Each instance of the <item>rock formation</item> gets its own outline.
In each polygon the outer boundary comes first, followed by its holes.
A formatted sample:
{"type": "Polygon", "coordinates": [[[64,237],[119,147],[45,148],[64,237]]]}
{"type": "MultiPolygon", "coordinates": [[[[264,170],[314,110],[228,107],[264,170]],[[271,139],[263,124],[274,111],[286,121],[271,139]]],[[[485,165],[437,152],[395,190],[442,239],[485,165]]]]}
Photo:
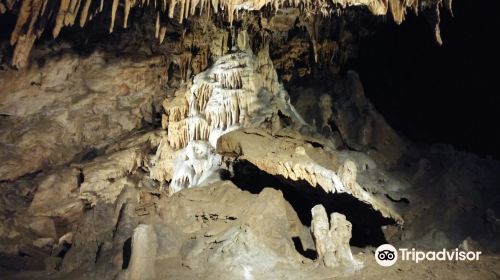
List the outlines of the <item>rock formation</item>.
{"type": "Polygon", "coordinates": [[[332,267],[345,266],[357,269],[361,266],[361,263],[355,260],[351,252],[349,241],[351,238],[351,233],[352,227],[351,223],[347,221],[344,215],[337,213],[332,213],[329,222],[325,208],[321,205],[317,205],[311,209],[312,215],[311,231],[314,237],[315,244],[318,257],[327,267],[332,267]]]}
{"type": "Polygon", "coordinates": [[[366,163],[367,158],[360,157],[357,163],[345,159],[349,157],[355,160],[356,156],[328,150],[324,148],[316,148],[305,140],[297,138],[297,134],[282,132],[272,136],[261,131],[251,130],[238,130],[222,136],[218,143],[218,152],[229,157],[236,157],[240,160],[248,161],[267,173],[295,181],[305,181],[313,188],[318,187],[329,193],[346,193],[380,211],[383,216],[404,223],[400,215],[384,203],[383,197],[378,197],[374,189],[371,194],[366,191],[367,187],[361,187],[358,182],[360,177],[367,173],[371,162],[366,163]],[[358,166],[362,168],[359,173],[358,166]]]}
{"type": "Polygon", "coordinates": [[[362,42],[388,21],[382,16],[390,13],[393,22],[400,24],[408,13],[424,13],[440,43],[439,6],[451,10],[452,0],[419,0],[247,1],[235,0],[207,1],[91,0],[0,0],[0,225],[0,279],[318,279],[400,278],[402,271],[415,279],[436,277],[433,269],[456,276],[469,274],[478,279],[495,279],[498,274],[499,195],[500,163],[461,152],[442,145],[416,145],[397,133],[368,99],[359,74],[348,69],[362,42]],[[394,270],[382,270],[375,262],[373,252],[382,243],[427,249],[459,248],[485,250],[485,256],[481,263],[447,263],[416,269],[399,262],[394,270]]]}
{"type": "Polygon", "coordinates": [[[122,279],[156,279],[155,265],[158,243],[156,233],[153,227],[154,226],[142,224],[135,228],[132,238],[131,245],[132,254],[131,254],[129,263],[127,268],[119,278],[122,279]]]}
{"type": "MultiPolygon", "coordinates": [[[[239,47],[244,50],[226,55],[217,60],[212,67],[194,77],[191,87],[181,89],[171,100],[167,99],[164,103],[165,114],[162,118],[162,127],[167,129],[167,136],[165,140],[172,149],[180,149],[173,165],[173,174],[169,189],[172,194],[185,188],[206,184],[215,174],[222,164],[220,156],[215,153],[215,147],[220,136],[242,127],[258,127],[264,124],[265,120],[278,118],[278,111],[294,119],[297,124],[305,124],[289,102],[288,94],[278,82],[277,76],[267,52],[267,48],[263,48],[255,57],[248,48],[245,52],[246,41],[242,39],[239,47]]],[[[168,165],[164,161],[170,161],[170,158],[162,160],[163,148],[169,149],[164,143],[157,152],[156,165],[161,169],[168,165]]],[[[158,177],[153,173],[154,179],[163,179],[158,177]]]]}
{"type": "MultiPolygon", "coordinates": [[[[162,43],[165,37],[166,29],[161,18],[174,18],[181,23],[186,19],[197,14],[215,15],[222,12],[230,23],[239,16],[239,11],[259,11],[265,7],[269,7],[276,12],[282,7],[289,6],[300,8],[310,15],[317,14],[327,17],[334,13],[337,7],[345,8],[349,6],[367,6],[374,15],[385,15],[390,11],[395,22],[400,23],[402,22],[408,9],[418,10],[429,7],[435,7],[438,19],[440,14],[438,8],[444,1],[447,8],[451,10],[451,0],[406,1],[402,0],[358,0],[312,1],[304,0],[288,2],[281,0],[266,1],[262,0],[244,1],[227,0],[221,1],[179,1],[175,0],[165,1],[146,1],[126,0],[122,1],[118,0],[109,1],[97,0],[65,0],[55,3],[45,0],[5,0],[0,3],[0,13],[13,12],[17,15],[17,21],[10,38],[10,44],[16,46],[12,60],[12,65],[20,68],[25,66],[30,52],[37,38],[41,37],[49,22],[54,21],[52,29],[52,37],[57,38],[63,27],[68,27],[77,24],[81,27],[85,26],[87,22],[92,20],[105,10],[110,12],[109,33],[114,31],[119,6],[123,7],[122,15],[123,21],[123,28],[127,28],[129,16],[133,8],[152,9],[156,12],[156,20],[151,23],[155,25],[155,37],[162,43]]],[[[440,42],[439,19],[436,23],[436,37],[440,42]]]]}

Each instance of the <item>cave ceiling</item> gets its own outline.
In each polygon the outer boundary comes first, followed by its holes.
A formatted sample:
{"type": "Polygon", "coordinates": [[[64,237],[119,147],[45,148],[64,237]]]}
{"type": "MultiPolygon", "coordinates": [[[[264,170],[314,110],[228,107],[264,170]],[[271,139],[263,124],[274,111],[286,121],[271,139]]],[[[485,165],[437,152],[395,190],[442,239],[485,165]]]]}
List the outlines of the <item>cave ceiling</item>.
{"type": "MultiPolygon", "coordinates": [[[[214,0],[208,1],[192,0],[188,1],[118,0],[109,1],[99,0],[63,0],[59,1],[39,0],[1,0],[0,5],[0,14],[6,14],[15,19],[15,24],[2,26],[2,32],[10,33],[11,65],[19,69],[26,66],[29,56],[36,42],[42,38],[57,38],[65,28],[92,28],[94,33],[97,28],[102,32],[113,33],[118,27],[126,29],[134,25],[148,25],[147,29],[154,35],[154,40],[161,45],[174,26],[183,31],[179,32],[184,36],[186,28],[194,21],[209,22],[229,30],[235,25],[257,25],[260,30],[266,30],[272,33],[282,33],[290,31],[289,24],[298,24],[292,20],[298,21],[307,30],[314,52],[314,61],[318,63],[319,48],[332,49],[332,45],[326,46],[321,45],[322,38],[330,36],[329,30],[322,30],[320,26],[330,24],[336,18],[343,17],[353,11],[364,16],[370,15],[386,17],[398,24],[403,22],[407,13],[422,13],[433,27],[437,43],[441,43],[439,24],[439,12],[441,7],[447,8],[451,13],[452,0],[296,0],[292,1],[276,0],[214,0]],[[131,17],[134,12],[142,13],[140,20],[132,21],[131,17]],[[285,14],[288,18],[288,24],[286,19],[274,19],[285,14]],[[93,20],[98,22],[92,26],[93,20]]],[[[359,16],[355,21],[360,21],[359,16]]]]}

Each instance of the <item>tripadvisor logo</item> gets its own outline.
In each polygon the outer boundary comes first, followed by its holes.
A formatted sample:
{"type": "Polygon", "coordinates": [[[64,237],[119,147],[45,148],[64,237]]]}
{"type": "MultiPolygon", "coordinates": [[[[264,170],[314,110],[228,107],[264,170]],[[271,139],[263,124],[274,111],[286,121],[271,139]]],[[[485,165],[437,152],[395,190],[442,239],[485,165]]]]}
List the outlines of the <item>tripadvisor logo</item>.
{"type": "Polygon", "coordinates": [[[395,264],[398,258],[403,261],[411,261],[418,263],[423,260],[432,261],[476,261],[480,259],[481,251],[473,252],[475,251],[462,251],[458,249],[447,250],[446,248],[439,251],[420,251],[413,248],[412,249],[402,248],[397,249],[393,246],[389,244],[383,244],[376,249],[375,255],[375,259],[378,264],[385,267],[391,266],[395,264]]]}
{"type": "Polygon", "coordinates": [[[385,267],[391,266],[396,263],[396,262],[398,258],[398,253],[395,247],[389,244],[383,244],[376,249],[375,255],[375,259],[378,264],[385,267]]]}

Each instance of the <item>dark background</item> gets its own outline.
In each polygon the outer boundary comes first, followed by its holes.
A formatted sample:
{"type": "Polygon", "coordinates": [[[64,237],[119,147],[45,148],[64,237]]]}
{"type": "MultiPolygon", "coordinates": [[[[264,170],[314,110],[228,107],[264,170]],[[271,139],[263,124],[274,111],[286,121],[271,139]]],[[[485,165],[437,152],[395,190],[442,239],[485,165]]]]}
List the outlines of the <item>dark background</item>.
{"type": "Polygon", "coordinates": [[[348,65],[360,73],[367,95],[391,125],[408,138],[417,142],[426,143],[444,142],[453,145],[456,149],[494,157],[500,160],[500,100],[498,86],[500,79],[499,63],[500,15],[497,1],[484,2],[467,0],[453,1],[453,18],[446,9],[441,9],[441,33],[444,43],[440,48],[435,41],[432,28],[422,15],[418,17],[411,12],[401,26],[391,23],[377,25],[374,36],[361,42],[359,57],[348,65]]]}

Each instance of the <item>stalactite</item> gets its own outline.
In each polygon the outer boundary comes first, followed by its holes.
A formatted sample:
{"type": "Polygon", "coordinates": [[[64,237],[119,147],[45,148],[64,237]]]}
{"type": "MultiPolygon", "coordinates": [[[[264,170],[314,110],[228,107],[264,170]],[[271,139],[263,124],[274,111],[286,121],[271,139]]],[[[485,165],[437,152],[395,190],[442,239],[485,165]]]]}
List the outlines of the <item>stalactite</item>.
{"type": "Polygon", "coordinates": [[[159,36],[159,43],[162,44],[165,38],[166,32],[167,32],[167,28],[164,26],[163,25],[160,29],[159,36]]]}
{"type": "Polygon", "coordinates": [[[184,147],[187,145],[188,141],[188,128],[185,120],[180,120],[182,121],[174,122],[170,122],[167,129],[168,133],[168,138],[169,145],[175,149],[179,149],[184,147]]]}
{"type": "Polygon", "coordinates": [[[188,133],[189,141],[200,140],[208,140],[210,131],[208,123],[205,119],[198,115],[187,118],[186,120],[188,128],[188,133]]]}
{"type": "Polygon", "coordinates": [[[209,83],[202,83],[201,85],[197,87],[193,90],[193,94],[195,95],[197,107],[196,109],[199,111],[204,111],[209,100],[212,94],[213,88],[209,83]]]}
{"type": "Polygon", "coordinates": [[[80,27],[84,27],[87,20],[90,7],[92,0],[86,0],[86,1],[83,7],[80,17],[80,27]]]}
{"type": "Polygon", "coordinates": [[[19,38],[21,30],[27,21],[30,17],[30,16],[33,17],[32,9],[34,1],[28,0],[27,1],[23,1],[18,15],[16,24],[14,29],[11,34],[10,44],[12,45],[16,44],[19,38]]]}
{"type": "Polygon", "coordinates": [[[52,34],[54,38],[58,37],[59,34],[64,24],[65,15],[69,7],[70,1],[71,0],[61,0],[55,23],[52,34]]]}
{"type": "Polygon", "coordinates": [[[157,11],[155,26],[155,38],[159,39],[160,27],[160,16],[158,12],[157,11]]]}
{"type": "Polygon", "coordinates": [[[117,10],[119,2],[119,0],[113,0],[111,12],[111,21],[109,31],[109,33],[112,33],[114,29],[114,24],[117,10]]]}
{"type": "Polygon", "coordinates": [[[23,2],[21,9],[22,16],[18,17],[15,28],[11,38],[11,44],[17,43],[14,50],[12,61],[12,65],[21,68],[25,65],[28,59],[29,54],[33,46],[36,39],[36,35],[34,33],[34,26],[38,15],[42,7],[42,1],[38,0],[28,0],[23,2]],[[27,30],[25,34],[19,35],[21,30],[25,24],[28,20],[30,18],[29,24],[27,30]]]}
{"type": "Polygon", "coordinates": [[[195,75],[206,69],[208,66],[209,54],[208,49],[201,49],[198,53],[193,59],[191,63],[191,67],[195,75]]]}
{"type": "Polygon", "coordinates": [[[36,38],[37,37],[33,34],[22,34],[18,39],[18,41],[14,50],[12,65],[17,66],[15,67],[20,68],[24,67],[27,61],[30,52],[32,48],[36,38]]]}
{"type": "Polygon", "coordinates": [[[79,0],[71,0],[67,10],[64,17],[64,26],[70,26],[74,25],[78,11],[80,7],[81,1],[79,0]]]}
{"type": "Polygon", "coordinates": [[[402,2],[398,0],[389,0],[390,7],[391,13],[393,16],[394,21],[398,24],[402,23],[403,22],[406,10],[406,8],[402,2]]]}
{"type": "Polygon", "coordinates": [[[125,0],[124,9],[124,18],[123,27],[126,28],[127,28],[128,23],[128,19],[131,7],[133,6],[135,1],[131,0],[125,0]]]}
{"type": "Polygon", "coordinates": [[[183,95],[178,95],[180,96],[177,96],[173,99],[169,99],[165,100],[163,107],[164,107],[165,115],[167,116],[168,122],[177,122],[187,117],[188,116],[188,112],[189,106],[186,99],[183,95]]]}
{"type": "Polygon", "coordinates": [[[240,90],[219,90],[216,95],[215,93],[207,104],[205,111],[206,116],[211,128],[214,129],[221,129],[223,130],[238,123],[240,119],[240,111],[241,111],[239,99],[238,97],[240,90]]]}
{"type": "Polygon", "coordinates": [[[12,10],[14,5],[16,1],[17,0],[6,0],[5,3],[8,10],[12,10]]]}
{"type": "Polygon", "coordinates": [[[181,74],[181,79],[184,81],[186,81],[189,75],[188,74],[189,70],[190,71],[192,57],[192,53],[190,52],[185,52],[181,54],[179,58],[179,66],[181,74]]]}
{"type": "MultiPolygon", "coordinates": [[[[176,18],[181,23],[187,18],[194,15],[197,10],[202,14],[218,16],[221,9],[225,12],[218,17],[225,17],[230,24],[238,14],[240,10],[259,10],[269,4],[275,12],[285,6],[299,7],[310,15],[316,15],[329,16],[334,9],[360,5],[367,6],[374,15],[385,15],[390,11],[396,23],[400,23],[404,20],[407,9],[419,10],[420,1],[414,0],[332,0],[331,2],[323,0],[314,1],[308,0],[252,0],[243,2],[230,0],[172,0],[166,1],[124,0],[123,26],[127,29],[130,10],[138,5],[145,6],[153,5],[157,13],[155,24],[155,36],[162,44],[167,30],[160,25],[160,16],[165,13],[170,18],[176,18]]],[[[105,0],[60,0],[57,5],[48,5],[49,0],[25,0],[21,1],[7,0],[0,3],[0,13],[16,10],[17,14],[17,21],[14,29],[11,34],[11,44],[15,45],[21,35],[26,35],[22,41],[27,45],[19,47],[14,53],[19,56],[12,59],[16,66],[24,65],[23,59],[29,57],[25,53],[31,50],[33,28],[27,28],[26,24],[30,18],[32,22],[54,22],[52,33],[54,39],[58,36],[64,26],[73,26],[78,17],[78,22],[81,27],[85,26],[86,22],[92,20],[96,15],[104,10],[105,0]],[[20,3],[19,9],[14,9],[15,3],[20,3]]],[[[121,0],[106,1],[110,6],[111,18],[109,28],[110,33],[114,31],[117,10],[121,0]]],[[[443,3],[451,12],[452,0],[435,0],[425,5],[427,8],[438,7],[443,3]]],[[[245,50],[249,39],[247,34],[241,33],[237,39],[240,50],[245,50]]],[[[227,37],[223,36],[220,50],[213,50],[211,54],[220,56],[226,54],[227,37]]],[[[198,58],[193,72],[197,73],[206,67],[205,53],[203,57],[198,58]]],[[[181,65],[183,69],[184,79],[189,68],[185,65],[187,61],[192,62],[193,58],[183,54],[181,65]]],[[[312,36],[316,60],[318,56],[316,36],[312,36]]],[[[439,26],[435,26],[436,41],[441,42],[439,26]]],[[[43,26],[37,29],[35,40],[43,30],[43,26]]]]}

